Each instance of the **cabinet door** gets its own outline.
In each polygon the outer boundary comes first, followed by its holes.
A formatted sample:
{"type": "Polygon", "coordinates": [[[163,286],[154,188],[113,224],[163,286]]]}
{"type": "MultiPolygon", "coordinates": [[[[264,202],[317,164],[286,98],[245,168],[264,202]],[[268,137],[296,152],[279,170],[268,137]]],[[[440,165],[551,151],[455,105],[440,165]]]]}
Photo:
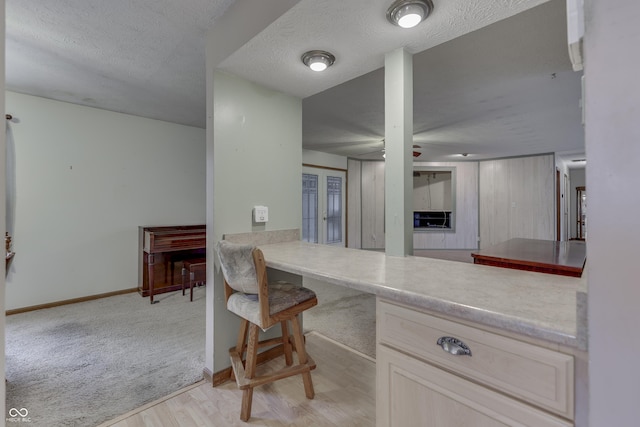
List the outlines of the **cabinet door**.
{"type": "Polygon", "coordinates": [[[361,202],[361,243],[363,249],[385,248],[385,217],[384,162],[363,162],[361,168],[361,181],[362,185],[361,202]]]}
{"type": "Polygon", "coordinates": [[[443,370],[381,345],[377,349],[377,427],[432,427],[473,426],[478,427],[517,426],[548,427],[572,426],[572,423],[547,413],[461,378],[452,373],[443,370]]]}

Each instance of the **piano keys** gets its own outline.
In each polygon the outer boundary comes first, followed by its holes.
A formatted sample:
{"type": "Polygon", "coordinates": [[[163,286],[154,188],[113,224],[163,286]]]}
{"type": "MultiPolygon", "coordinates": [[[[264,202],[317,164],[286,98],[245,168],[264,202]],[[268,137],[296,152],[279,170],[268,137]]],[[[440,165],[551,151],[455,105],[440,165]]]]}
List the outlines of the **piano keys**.
{"type": "Polygon", "coordinates": [[[182,261],[192,259],[206,257],[206,225],[188,225],[186,226],[139,226],[138,292],[144,297],[149,296],[152,305],[154,302],[154,295],[181,289],[182,285],[182,261]]]}

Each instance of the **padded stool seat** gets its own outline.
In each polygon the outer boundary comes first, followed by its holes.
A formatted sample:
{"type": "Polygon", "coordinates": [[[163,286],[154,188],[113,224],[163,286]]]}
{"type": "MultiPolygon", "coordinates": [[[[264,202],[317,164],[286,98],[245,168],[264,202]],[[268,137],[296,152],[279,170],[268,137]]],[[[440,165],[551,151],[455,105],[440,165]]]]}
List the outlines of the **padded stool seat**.
{"type": "MultiPolygon", "coordinates": [[[[315,298],[315,293],[307,288],[285,282],[276,282],[269,285],[269,314],[272,316],[303,302],[315,298]]],[[[227,309],[241,317],[246,319],[252,323],[260,325],[260,315],[258,295],[254,294],[247,294],[236,292],[231,295],[227,302],[227,309]]]]}

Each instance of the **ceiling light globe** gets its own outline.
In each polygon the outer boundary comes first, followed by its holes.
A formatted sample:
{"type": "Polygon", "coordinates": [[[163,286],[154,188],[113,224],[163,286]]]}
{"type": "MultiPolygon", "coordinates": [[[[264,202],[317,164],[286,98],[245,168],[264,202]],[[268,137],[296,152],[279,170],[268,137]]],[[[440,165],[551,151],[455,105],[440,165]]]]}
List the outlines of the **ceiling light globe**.
{"type": "Polygon", "coordinates": [[[309,68],[314,71],[321,72],[319,71],[324,71],[328,66],[328,61],[323,57],[315,57],[310,60],[309,64],[309,68]]]}
{"type": "Polygon", "coordinates": [[[387,10],[387,19],[393,24],[401,27],[402,28],[411,28],[416,26],[425,20],[433,10],[433,4],[432,0],[395,0],[387,10]]]}
{"type": "Polygon", "coordinates": [[[424,16],[424,12],[422,8],[414,5],[409,5],[404,7],[396,13],[397,21],[398,25],[403,28],[410,28],[414,27],[419,24],[423,20],[424,16]]]}
{"type": "Polygon", "coordinates": [[[314,51],[309,51],[303,54],[301,58],[302,62],[312,70],[317,72],[325,70],[335,62],[335,56],[328,52],[321,50],[312,50],[314,51]]]}

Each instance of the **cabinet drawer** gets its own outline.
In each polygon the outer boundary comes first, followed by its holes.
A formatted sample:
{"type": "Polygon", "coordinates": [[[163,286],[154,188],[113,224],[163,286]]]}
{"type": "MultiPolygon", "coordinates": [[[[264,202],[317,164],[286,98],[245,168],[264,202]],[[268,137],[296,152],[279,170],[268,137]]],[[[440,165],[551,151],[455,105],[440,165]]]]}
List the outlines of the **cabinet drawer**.
{"type": "Polygon", "coordinates": [[[462,378],[449,372],[399,352],[380,346],[377,356],[376,364],[378,386],[376,408],[376,427],[466,426],[499,427],[573,427],[572,422],[462,378]]]}
{"type": "Polygon", "coordinates": [[[574,366],[573,356],[564,354],[472,327],[378,300],[377,311],[377,337],[379,344],[386,345],[472,380],[493,388],[570,419],[574,417],[574,400],[573,396],[574,366]],[[461,341],[469,347],[471,355],[453,355],[443,350],[437,343],[439,337],[453,337],[461,341]]]}

